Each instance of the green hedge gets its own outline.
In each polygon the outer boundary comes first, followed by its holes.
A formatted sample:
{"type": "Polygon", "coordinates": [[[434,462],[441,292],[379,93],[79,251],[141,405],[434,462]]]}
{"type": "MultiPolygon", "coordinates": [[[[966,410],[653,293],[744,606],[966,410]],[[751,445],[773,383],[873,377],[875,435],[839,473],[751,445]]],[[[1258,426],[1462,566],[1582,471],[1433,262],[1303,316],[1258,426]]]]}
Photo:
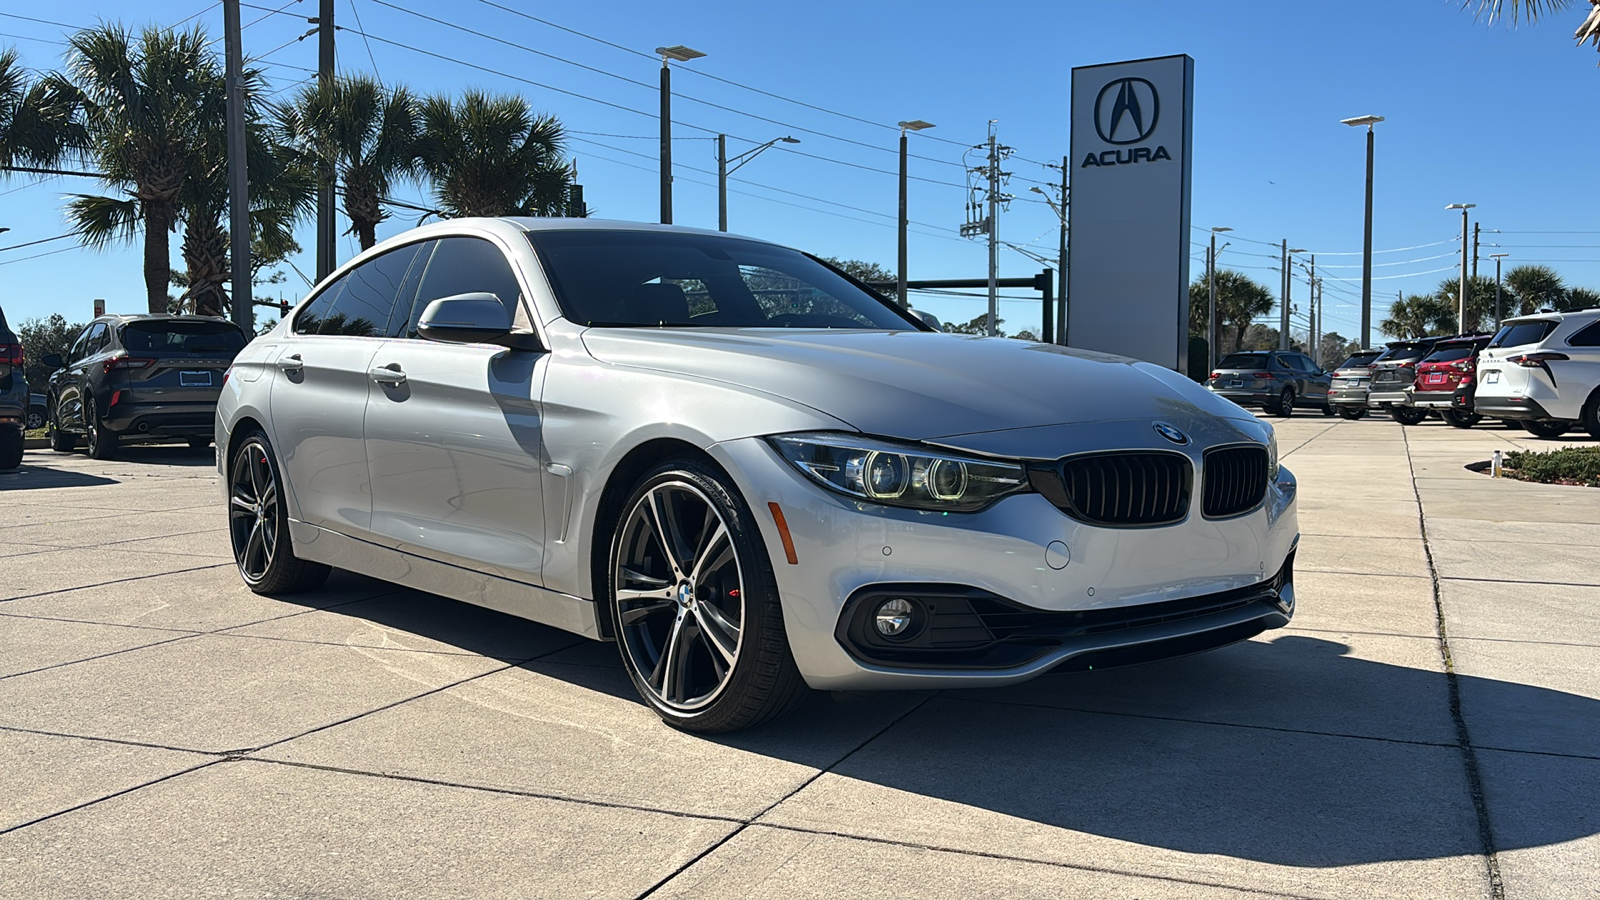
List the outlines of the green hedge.
{"type": "Polygon", "coordinates": [[[1600,447],[1577,447],[1544,452],[1524,451],[1512,451],[1506,454],[1504,461],[1505,474],[1523,480],[1545,483],[1575,483],[1589,486],[1600,487],[1600,447]]]}

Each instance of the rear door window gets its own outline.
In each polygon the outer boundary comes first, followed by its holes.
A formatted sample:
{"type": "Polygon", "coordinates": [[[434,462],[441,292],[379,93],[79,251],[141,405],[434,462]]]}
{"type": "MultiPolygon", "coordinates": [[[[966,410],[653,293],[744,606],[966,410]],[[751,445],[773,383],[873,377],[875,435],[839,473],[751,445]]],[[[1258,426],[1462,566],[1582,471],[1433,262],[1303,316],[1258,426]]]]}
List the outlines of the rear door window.
{"type": "Polygon", "coordinates": [[[301,309],[294,322],[293,329],[298,334],[320,334],[322,325],[332,311],[334,302],[344,288],[348,275],[345,275],[326,287],[301,309]]]}
{"type": "Polygon", "coordinates": [[[1540,343],[1554,331],[1559,322],[1552,320],[1535,320],[1509,324],[1502,327],[1489,344],[1491,348],[1518,346],[1540,343]]]}
{"type": "Polygon", "coordinates": [[[127,323],[123,328],[121,341],[130,354],[186,354],[198,356],[212,355],[233,357],[248,343],[245,335],[237,326],[224,322],[173,320],[137,320],[127,323]]]}
{"type": "Polygon", "coordinates": [[[391,336],[406,338],[418,338],[416,326],[428,304],[437,299],[469,293],[485,292],[495,294],[515,321],[521,287],[505,255],[498,246],[487,240],[473,237],[452,237],[439,240],[423,272],[419,291],[402,328],[397,320],[391,336]]]}
{"type": "Polygon", "coordinates": [[[84,337],[75,348],[76,361],[85,359],[99,352],[107,344],[107,328],[104,322],[97,322],[92,324],[84,337]]]}
{"type": "Polygon", "coordinates": [[[388,333],[390,322],[408,280],[408,275],[420,245],[414,244],[395,249],[365,262],[348,272],[343,279],[343,288],[333,301],[332,308],[320,326],[318,333],[370,337],[384,336],[388,333]]]}

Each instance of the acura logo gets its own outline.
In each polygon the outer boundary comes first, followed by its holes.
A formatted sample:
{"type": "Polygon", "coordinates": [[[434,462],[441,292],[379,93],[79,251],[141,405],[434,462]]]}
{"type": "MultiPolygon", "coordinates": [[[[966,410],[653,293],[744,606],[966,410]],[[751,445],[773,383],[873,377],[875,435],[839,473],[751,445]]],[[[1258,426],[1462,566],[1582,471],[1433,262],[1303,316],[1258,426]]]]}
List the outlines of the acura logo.
{"type": "Polygon", "coordinates": [[[1181,431],[1175,427],[1165,422],[1155,422],[1153,425],[1154,430],[1163,437],[1172,442],[1179,445],[1185,445],[1189,443],[1189,438],[1181,431]]]}
{"type": "Polygon", "coordinates": [[[1159,114],[1159,99],[1153,84],[1144,78],[1127,77],[1110,81],[1099,91],[1094,108],[1094,122],[1099,137],[1107,143],[1115,145],[1134,144],[1149,138],[1156,128],[1159,114]]]}

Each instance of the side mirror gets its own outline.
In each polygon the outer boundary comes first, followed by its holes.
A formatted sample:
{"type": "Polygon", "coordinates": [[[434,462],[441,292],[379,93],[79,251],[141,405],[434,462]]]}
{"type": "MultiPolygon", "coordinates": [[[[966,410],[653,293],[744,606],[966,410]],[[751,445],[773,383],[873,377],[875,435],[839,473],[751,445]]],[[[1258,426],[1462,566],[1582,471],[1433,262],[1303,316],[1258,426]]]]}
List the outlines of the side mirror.
{"type": "Polygon", "coordinates": [[[61,356],[55,353],[45,354],[41,359],[42,363],[52,369],[59,369],[64,367],[65,363],[61,356]]]}
{"type": "Polygon", "coordinates": [[[937,316],[931,313],[913,308],[907,310],[914,316],[938,333],[943,331],[942,325],[937,316]]]}
{"type": "Polygon", "coordinates": [[[493,343],[508,336],[512,325],[510,312],[493,293],[475,292],[440,298],[429,303],[418,322],[418,334],[425,339],[448,343],[493,343]]]}

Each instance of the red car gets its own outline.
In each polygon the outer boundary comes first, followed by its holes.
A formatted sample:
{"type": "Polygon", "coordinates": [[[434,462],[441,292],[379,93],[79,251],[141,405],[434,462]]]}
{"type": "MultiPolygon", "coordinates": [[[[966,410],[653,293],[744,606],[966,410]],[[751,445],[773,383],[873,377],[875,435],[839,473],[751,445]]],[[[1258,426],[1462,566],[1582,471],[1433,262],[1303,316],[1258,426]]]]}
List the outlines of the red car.
{"type": "Polygon", "coordinates": [[[1446,422],[1458,428],[1469,428],[1481,421],[1482,416],[1474,412],[1471,405],[1471,389],[1474,384],[1478,354],[1493,337],[1490,333],[1458,336],[1440,341],[1429,355],[1416,364],[1416,373],[1412,388],[1411,407],[1418,409],[1437,410],[1446,422]]]}

